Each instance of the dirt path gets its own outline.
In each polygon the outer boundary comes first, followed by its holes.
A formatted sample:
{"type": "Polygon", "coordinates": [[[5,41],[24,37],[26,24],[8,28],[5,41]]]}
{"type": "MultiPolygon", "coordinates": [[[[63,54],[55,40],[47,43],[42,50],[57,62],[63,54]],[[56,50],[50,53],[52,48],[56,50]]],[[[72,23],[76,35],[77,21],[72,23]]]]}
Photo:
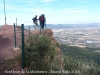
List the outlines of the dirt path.
{"type": "MultiPolygon", "coordinates": [[[[1,27],[0,30],[0,60],[3,59],[7,59],[15,57],[14,56],[14,50],[13,52],[14,44],[14,26],[12,25],[5,25],[1,27]]],[[[16,28],[16,36],[17,40],[16,38],[17,44],[17,46],[21,46],[21,30],[20,30],[16,28]],[[19,31],[18,32],[18,30],[19,30],[19,31]]],[[[25,39],[28,37],[29,33],[29,32],[25,31],[25,39]]],[[[34,30],[32,31],[30,31],[34,34],[36,34],[40,31],[34,30]]]]}

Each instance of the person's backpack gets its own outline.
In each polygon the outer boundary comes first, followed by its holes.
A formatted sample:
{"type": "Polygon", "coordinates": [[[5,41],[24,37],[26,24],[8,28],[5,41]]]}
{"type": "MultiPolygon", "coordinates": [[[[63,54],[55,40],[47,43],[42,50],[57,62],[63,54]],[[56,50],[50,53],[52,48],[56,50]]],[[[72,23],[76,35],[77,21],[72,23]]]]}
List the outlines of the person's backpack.
{"type": "Polygon", "coordinates": [[[32,18],[33,22],[35,23],[36,19],[36,17],[32,18]]]}

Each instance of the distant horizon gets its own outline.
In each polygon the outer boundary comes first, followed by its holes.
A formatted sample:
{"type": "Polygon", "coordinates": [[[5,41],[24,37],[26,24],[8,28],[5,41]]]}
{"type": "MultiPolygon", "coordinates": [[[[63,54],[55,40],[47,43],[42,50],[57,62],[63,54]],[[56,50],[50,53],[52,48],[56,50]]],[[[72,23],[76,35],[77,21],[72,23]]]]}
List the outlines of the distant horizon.
{"type": "MultiPolygon", "coordinates": [[[[69,25],[73,25],[74,24],[74,25],[79,25],[79,24],[100,24],[100,23],[73,23],[73,24],[70,23],[62,24],[59,23],[59,24],[47,24],[47,25],[68,25],[69,24],[69,25]]],[[[27,24],[27,25],[23,23],[21,23],[24,24],[25,26],[31,26],[30,24],[27,24]]],[[[0,26],[2,26],[6,24],[0,25],[0,26]]],[[[11,25],[11,24],[7,24],[7,25],[11,25]]],[[[12,25],[15,24],[13,23],[12,25]]],[[[19,24],[18,24],[19,25],[19,24]]],[[[21,24],[20,25],[21,25],[21,24]]],[[[33,24],[32,24],[33,25],[33,24]]]]}

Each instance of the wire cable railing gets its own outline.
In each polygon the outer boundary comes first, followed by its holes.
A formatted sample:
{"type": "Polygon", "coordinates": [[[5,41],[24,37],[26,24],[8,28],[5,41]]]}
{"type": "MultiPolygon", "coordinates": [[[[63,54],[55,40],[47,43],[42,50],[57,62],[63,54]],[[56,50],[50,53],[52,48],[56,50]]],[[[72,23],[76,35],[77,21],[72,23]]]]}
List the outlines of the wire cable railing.
{"type": "Polygon", "coordinates": [[[31,21],[25,21],[18,18],[16,19],[23,22],[33,22],[31,21]]]}
{"type": "MultiPolygon", "coordinates": [[[[27,28],[27,26],[34,26],[33,21],[29,20],[31,21],[27,21],[17,18],[16,19],[16,28],[18,26],[19,27],[20,26],[21,28],[21,24],[25,24],[25,28],[27,28]]],[[[31,27],[31,29],[32,29],[32,28],[31,27]]]]}

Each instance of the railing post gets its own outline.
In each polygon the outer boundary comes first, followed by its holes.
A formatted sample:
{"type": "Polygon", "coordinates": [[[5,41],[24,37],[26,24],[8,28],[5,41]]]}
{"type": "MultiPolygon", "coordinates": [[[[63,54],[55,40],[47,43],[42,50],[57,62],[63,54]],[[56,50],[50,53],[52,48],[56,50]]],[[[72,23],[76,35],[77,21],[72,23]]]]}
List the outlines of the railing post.
{"type": "Polygon", "coordinates": [[[40,36],[41,34],[41,27],[40,29],[40,36]]]}
{"type": "Polygon", "coordinates": [[[25,67],[25,57],[24,44],[24,24],[21,24],[21,26],[22,30],[21,28],[22,34],[22,69],[26,68],[25,67]]]}
{"type": "Polygon", "coordinates": [[[14,22],[14,42],[16,48],[16,27],[14,22]]]}
{"type": "Polygon", "coordinates": [[[17,17],[16,19],[16,27],[17,25],[17,17]]]}
{"type": "Polygon", "coordinates": [[[29,37],[30,35],[30,25],[29,27],[29,37]]]}

